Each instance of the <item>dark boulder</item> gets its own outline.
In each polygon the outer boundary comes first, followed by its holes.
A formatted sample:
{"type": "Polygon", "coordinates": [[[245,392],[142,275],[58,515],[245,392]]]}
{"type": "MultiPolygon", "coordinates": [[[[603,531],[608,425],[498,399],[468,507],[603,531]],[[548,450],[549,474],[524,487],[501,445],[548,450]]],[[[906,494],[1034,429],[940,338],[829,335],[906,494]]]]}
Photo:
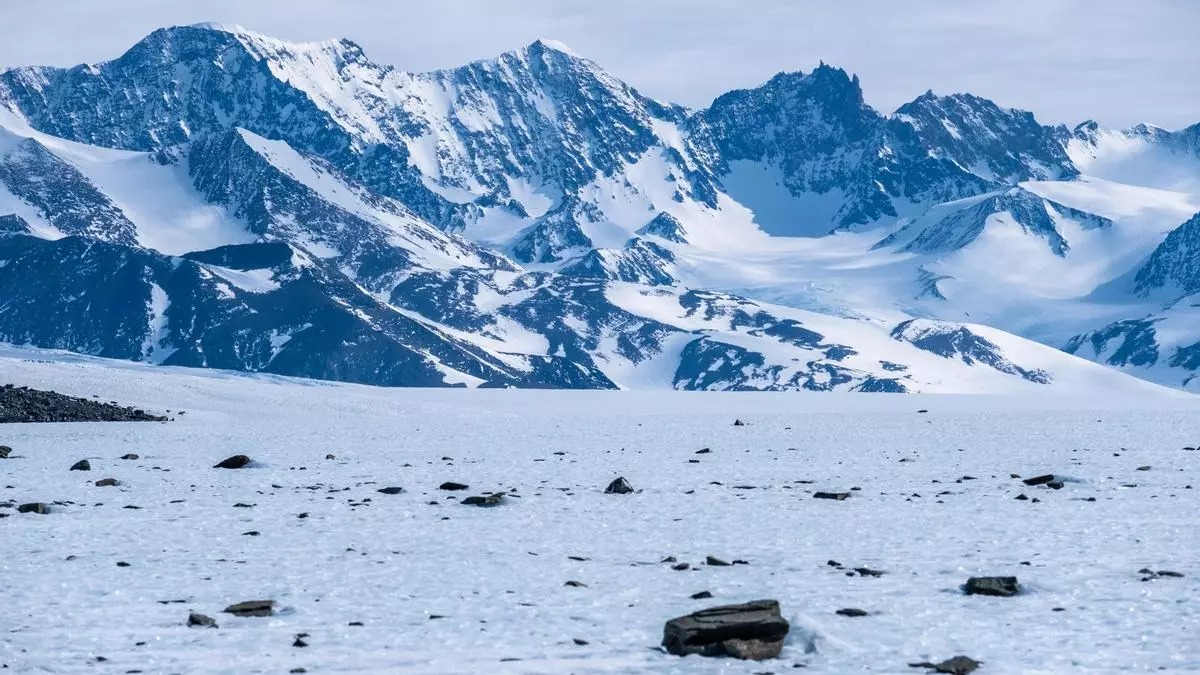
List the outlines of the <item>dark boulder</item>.
{"type": "Polygon", "coordinates": [[[91,469],[90,462],[85,459],[77,462],[70,467],[70,471],[90,471],[91,469]]]}
{"type": "Polygon", "coordinates": [[[468,485],[450,481],[442,483],[439,487],[440,490],[451,491],[459,491],[468,489],[470,487],[468,485]]]}
{"type": "Polygon", "coordinates": [[[496,493],[483,496],[475,496],[469,497],[461,501],[461,505],[472,505],[482,507],[493,507],[502,503],[506,494],[503,492],[496,493]]]}
{"type": "Polygon", "coordinates": [[[1000,577],[970,577],[965,586],[966,595],[982,595],[1002,597],[1009,597],[1017,595],[1021,590],[1016,576],[1004,576],[1000,577]]]}
{"type": "Polygon", "coordinates": [[[669,653],[682,656],[693,654],[714,657],[724,656],[752,660],[763,660],[779,657],[790,624],[781,616],[779,604],[776,600],[760,600],[742,604],[710,608],[670,620],[665,625],[662,644],[669,653]]]}
{"type": "Polygon", "coordinates": [[[214,468],[231,469],[240,469],[245,467],[252,461],[248,456],[239,454],[230,457],[213,466],[214,468]]]}
{"type": "Polygon", "coordinates": [[[908,666],[918,668],[927,668],[937,673],[943,673],[949,675],[967,675],[977,669],[981,663],[969,657],[960,655],[936,664],[928,662],[910,663],[908,666]]]}
{"type": "Polygon", "coordinates": [[[1055,481],[1055,476],[1052,474],[1046,474],[1022,480],[1026,486],[1035,486],[1049,483],[1055,481]]]}
{"type": "Polygon", "coordinates": [[[867,611],[855,608],[844,608],[836,611],[836,614],[847,617],[853,618],[866,616],[869,614],[867,611]]]}
{"type": "Polygon", "coordinates": [[[18,513],[34,513],[44,515],[50,513],[50,509],[45,503],[26,503],[18,506],[17,509],[18,513]]]}
{"type": "Polygon", "coordinates": [[[212,618],[203,614],[191,612],[188,618],[187,625],[190,627],[205,627],[216,628],[218,627],[216,621],[212,618]]]}
{"type": "Polygon", "coordinates": [[[117,479],[113,478],[106,478],[95,481],[95,486],[100,487],[118,486],[120,483],[117,479]]]}
{"type": "Polygon", "coordinates": [[[395,486],[391,487],[387,487],[383,488],[377,490],[378,493],[389,495],[395,495],[404,492],[404,490],[402,487],[395,486]]]}
{"type": "Polygon", "coordinates": [[[138,460],[140,455],[133,453],[129,453],[123,456],[119,459],[126,460],[138,460]]]}
{"type": "Polygon", "coordinates": [[[623,477],[619,477],[614,480],[606,487],[605,492],[607,494],[625,494],[632,493],[634,490],[630,483],[623,477]]]}
{"type": "Polygon", "coordinates": [[[0,445],[0,459],[6,459],[11,455],[12,449],[10,446],[0,445]]]}

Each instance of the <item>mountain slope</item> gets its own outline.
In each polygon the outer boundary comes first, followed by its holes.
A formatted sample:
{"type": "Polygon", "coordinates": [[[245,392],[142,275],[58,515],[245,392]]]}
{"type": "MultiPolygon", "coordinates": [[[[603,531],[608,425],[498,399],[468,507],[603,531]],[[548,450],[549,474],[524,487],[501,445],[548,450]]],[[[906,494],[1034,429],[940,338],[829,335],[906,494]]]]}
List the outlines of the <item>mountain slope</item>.
{"type": "Polygon", "coordinates": [[[0,339],[158,363],[251,370],[387,385],[895,391],[1016,391],[1043,387],[1069,389],[1102,371],[1060,352],[1036,348],[986,323],[1105,361],[1103,342],[1068,340],[1110,323],[1164,311],[1147,288],[1190,283],[1186,234],[1165,234],[1199,207],[1186,174],[1198,161],[1195,129],[1172,133],[1148,127],[1113,133],[1085,124],[1072,132],[972,95],[923,96],[887,115],[866,106],[858,77],[823,64],[811,73],[781,73],[759,88],[730,92],[697,112],[653,100],[558,43],[542,40],[491,59],[430,73],[408,73],[374,62],[348,40],[295,45],[235,27],[200,25],[157,30],[115,61],[66,69],[27,67],[0,71],[0,293],[5,293],[0,339]],[[1162,169],[1137,185],[1113,182],[1150,165],[1162,169]]]}

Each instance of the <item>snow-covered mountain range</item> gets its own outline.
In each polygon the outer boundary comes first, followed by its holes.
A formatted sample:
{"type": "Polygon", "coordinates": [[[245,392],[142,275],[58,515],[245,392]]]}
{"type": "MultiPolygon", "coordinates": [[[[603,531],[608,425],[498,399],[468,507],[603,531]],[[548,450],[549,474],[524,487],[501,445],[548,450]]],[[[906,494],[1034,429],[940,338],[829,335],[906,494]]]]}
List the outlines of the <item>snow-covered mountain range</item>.
{"type": "Polygon", "coordinates": [[[233,26],[202,25],[159,29],[114,61],[71,68],[24,67],[0,70],[0,341],[166,364],[259,371],[384,385],[998,392],[1051,388],[1139,387],[1130,379],[1085,358],[1172,386],[1188,386],[1200,363],[1200,323],[1191,319],[1200,270],[1200,124],[1175,133],[1144,125],[1125,131],[1042,125],[1033,116],[969,94],[924,95],[886,115],[865,104],[859,79],[824,63],[810,73],[781,73],[756,89],[728,92],[703,111],[655,101],[560,44],[548,40],[459,68],[416,75],[373,62],[349,40],[293,45],[233,26]]]}

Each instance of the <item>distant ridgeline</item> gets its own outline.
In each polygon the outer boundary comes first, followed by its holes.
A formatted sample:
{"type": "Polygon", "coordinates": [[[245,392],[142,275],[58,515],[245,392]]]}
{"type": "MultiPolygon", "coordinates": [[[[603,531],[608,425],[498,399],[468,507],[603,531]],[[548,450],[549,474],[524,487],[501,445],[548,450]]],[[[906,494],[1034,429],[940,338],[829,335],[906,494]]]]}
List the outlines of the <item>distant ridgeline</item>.
{"type": "Polygon", "coordinates": [[[1123,314],[1051,331],[1050,348],[960,320],[987,323],[992,299],[970,292],[952,268],[955,257],[998,245],[1066,261],[1099,254],[1095,240],[1112,238],[1107,255],[1129,257],[1120,215],[1088,211],[1038,185],[1087,185],[1115,142],[1186,171],[1198,161],[1200,126],[1173,133],[1145,126],[1124,132],[1042,125],[1031,115],[970,95],[924,95],[886,115],[865,104],[858,77],[823,64],[811,73],[781,73],[756,89],[731,91],[700,111],[652,100],[556,42],[545,41],[455,69],[415,74],[374,63],[349,40],[294,45],[237,28],[206,25],[159,29],[114,61],[72,68],[22,67],[0,73],[0,341],[164,364],[263,372],[392,386],[733,389],[889,392],[1022,390],[1059,384],[1096,370],[1055,347],[1178,386],[1200,365],[1200,322],[1160,344],[1154,327],[1187,322],[1181,298],[1200,290],[1195,217],[1113,272],[1123,314]],[[788,249],[778,237],[798,235],[846,269],[886,270],[862,281],[774,285],[759,253],[788,249]]]}

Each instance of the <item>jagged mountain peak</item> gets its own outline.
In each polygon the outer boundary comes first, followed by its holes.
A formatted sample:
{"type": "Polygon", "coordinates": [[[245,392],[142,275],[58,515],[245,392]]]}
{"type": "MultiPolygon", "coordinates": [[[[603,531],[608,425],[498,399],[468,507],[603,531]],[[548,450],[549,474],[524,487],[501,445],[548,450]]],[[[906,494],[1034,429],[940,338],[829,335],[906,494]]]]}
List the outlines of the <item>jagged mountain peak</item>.
{"type": "Polygon", "coordinates": [[[224,34],[237,38],[248,45],[270,46],[277,49],[281,48],[293,52],[329,50],[344,51],[361,55],[364,53],[361,46],[347,38],[329,38],[320,40],[294,41],[278,38],[235,24],[215,22],[201,22],[193,24],[168,27],[160,30],[170,34],[178,34],[187,35],[195,31],[224,34]]]}
{"type": "Polygon", "coordinates": [[[1020,120],[1024,124],[1037,124],[1034,114],[1025,110],[1004,107],[989,99],[969,93],[964,92],[941,95],[929,90],[920,96],[898,108],[892,116],[903,119],[910,118],[917,121],[951,119],[968,119],[983,123],[990,122],[1000,119],[1020,120]]]}
{"type": "Polygon", "coordinates": [[[533,53],[539,51],[552,51],[577,59],[586,60],[564,43],[558,40],[549,38],[538,38],[526,47],[526,51],[533,53]]]}
{"type": "Polygon", "coordinates": [[[550,99],[567,97],[573,93],[593,97],[597,95],[610,96],[629,106],[654,108],[656,113],[677,116],[672,110],[678,107],[651,99],[607,71],[598,63],[580,55],[561,42],[553,39],[540,38],[524,46],[504,52],[494,57],[482,59],[461,66],[442,69],[412,75],[412,78],[489,84],[493,86],[500,82],[509,87],[518,89],[517,94],[527,93],[532,88],[537,88],[550,99]]]}
{"type": "Polygon", "coordinates": [[[717,109],[749,99],[762,97],[785,104],[795,105],[807,100],[828,96],[838,98],[846,104],[865,106],[861,84],[857,75],[852,75],[843,69],[822,62],[812,71],[807,73],[801,70],[778,72],[759,87],[733,90],[718,96],[708,109],[717,109]]]}

